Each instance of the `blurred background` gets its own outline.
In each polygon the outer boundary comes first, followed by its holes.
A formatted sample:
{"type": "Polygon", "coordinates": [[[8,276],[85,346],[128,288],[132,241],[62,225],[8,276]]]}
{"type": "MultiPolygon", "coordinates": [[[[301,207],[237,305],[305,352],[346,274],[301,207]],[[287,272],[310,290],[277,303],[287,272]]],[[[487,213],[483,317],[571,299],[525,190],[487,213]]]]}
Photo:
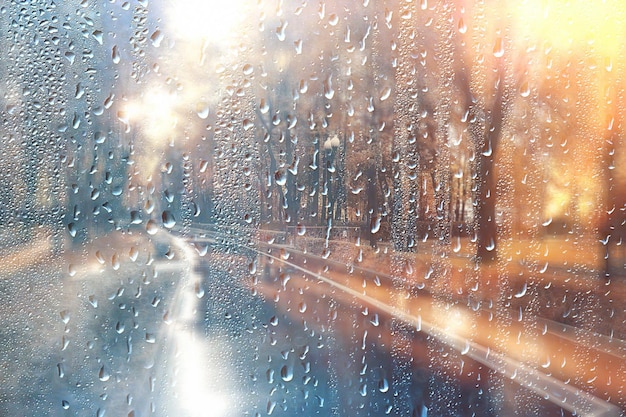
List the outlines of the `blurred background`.
{"type": "Polygon", "coordinates": [[[626,151],[624,144],[626,6],[621,1],[537,0],[512,1],[428,0],[299,1],[129,0],[90,1],[8,0],[0,6],[0,136],[0,288],[0,415],[98,416],[363,415],[449,416],[550,415],[623,415],[625,411],[626,293],[626,151]]]}

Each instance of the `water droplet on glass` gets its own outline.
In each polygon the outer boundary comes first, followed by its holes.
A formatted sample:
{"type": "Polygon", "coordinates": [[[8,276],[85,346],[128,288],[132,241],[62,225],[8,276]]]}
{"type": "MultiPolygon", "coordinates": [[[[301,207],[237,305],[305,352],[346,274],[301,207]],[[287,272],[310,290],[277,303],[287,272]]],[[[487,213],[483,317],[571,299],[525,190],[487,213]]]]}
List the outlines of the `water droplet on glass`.
{"type": "Polygon", "coordinates": [[[68,230],[71,237],[75,237],[77,233],[77,229],[75,224],[72,222],[68,224],[68,230]]]}
{"type": "Polygon", "coordinates": [[[66,400],[62,400],[62,408],[66,410],[70,408],[70,403],[66,400]]]}
{"type": "Polygon", "coordinates": [[[99,371],[98,376],[99,379],[104,382],[108,381],[110,378],[110,374],[108,370],[105,366],[102,366],[99,371]]]}
{"type": "Polygon", "coordinates": [[[150,39],[154,47],[160,47],[162,41],[164,37],[163,33],[159,30],[158,29],[150,35],[150,39]]]}
{"type": "Polygon", "coordinates": [[[252,120],[248,119],[244,119],[242,123],[243,128],[246,132],[247,131],[254,127],[254,123],[252,120]]]}
{"type": "Polygon", "coordinates": [[[69,65],[73,64],[76,56],[74,52],[68,51],[67,53],[66,51],[64,55],[68,62],[71,64],[69,65]]]}
{"type": "Polygon", "coordinates": [[[276,402],[272,400],[269,400],[267,406],[267,414],[270,415],[272,414],[276,406],[276,402]]]}
{"type": "Polygon", "coordinates": [[[196,113],[200,119],[205,119],[208,117],[209,113],[209,106],[207,102],[203,101],[199,101],[196,105],[196,113]]]}
{"type": "Polygon", "coordinates": [[[285,185],[286,183],[287,178],[286,173],[284,170],[279,170],[277,171],[276,171],[274,176],[277,185],[285,185]]]}
{"type": "Polygon", "coordinates": [[[173,228],[176,224],[176,221],[174,216],[170,211],[166,210],[162,212],[162,222],[164,227],[169,229],[173,228]]]}
{"type": "Polygon", "coordinates": [[[138,249],[134,246],[130,248],[129,253],[129,257],[132,262],[134,262],[137,260],[139,253],[138,249]]]}
{"type": "Polygon", "coordinates": [[[146,230],[149,235],[155,235],[158,231],[159,228],[157,223],[152,219],[150,219],[146,224],[146,230]]]}
{"type": "Polygon", "coordinates": [[[100,30],[96,30],[92,32],[92,35],[97,42],[101,45],[103,44],[103,32],[100,30]]]}
{"type": "Polygon", "coordinates": [[[299,236],[302,236],[306,234],[306,226],[302,224],[298,223],[296,227],[296,231],[299,236]]]}
{"type": "Polygon", "coordinates": [[[530,94],[530,88],[528,82],[525,81],[521,84],[520,89],[520,95],[525,98],[529,96],[530,94]]]}
{"type": "Polygon", "coordinates": [[[59,313],[64,324],[67,324],[70,320],[70,313],[68,310],[64,310],[59,313]]]}
{"type": "Polygon", "coordinates": [[[285,40],[286,36],[285,32],[288,25],[288,22],[286,21],[282,21],[280,27],[279,25],[276,29],[276,35],[277,37],[281,42],[285,40]]]}
{"type": "Polygon", "coordinates": [[[493,52],[493,53],[496,58],[501,58],[504,54],[504,48],[503,41],[501,37],[497,37],[494,45],[493,52]]]}
{"type": "Polygon", "coordinates": [[[244,74],[244,75],[248,76],[252,74],[254,71],[254,67],[250,64],[245,64],[242,69],[244,74]]]}
{"type": "Polygon", "coordinates": [[[141,214],[140,212],[136,210],[132,210],[130,213],[130,224],[141,224],[141,214]]]}
{"type": "Polygon", "coordinates": [[[461,17],[459,20],[458,26],[458,30],[461,34],[465,34],[467,31],[467,27],[463,18],[461,17]]]}
{"type": "Polygon", "coordinates": [[[145,335],[145,340],[147,343],[154,344],[156,341],[156,336],[152,333],[148,333],[148,331],[145,335]]]}
{"type": "Polygon", "coordinates": [[[370,222],[370,227],[371,233],[375,234],[376,233],[380,230],[381,222],[381,217],[377,216],[375,217],[373,217],[370,222]]]}
{"type": "Polygon", "coordinates": [[[119,63],[121,59],[119,50],[118,49],[117,45],[114,45],[112,49],[112,60],[114,64],[118,64],[119,63]]]}
{"type": "Polygon", "coordinates": [[[379,381],[378,386],[379,391],[383,393],[387,392],[389,389],[389,384],[386,378],[383,378],[383,379],[379,381]]]}
{"type": "Polygon", "coordinates": [[[282,381],[288,382],[292,380],[293,378],[293,366],[289,365],[284,365],[281,369],[280,375],[281,374],[282,381]]]}
{"type": "Polygon", "coordinates": [[[384,101],[390,97],[392,89],[390,87],[386,87],[383,91],[380,97],[380,101],[384,101]]]}

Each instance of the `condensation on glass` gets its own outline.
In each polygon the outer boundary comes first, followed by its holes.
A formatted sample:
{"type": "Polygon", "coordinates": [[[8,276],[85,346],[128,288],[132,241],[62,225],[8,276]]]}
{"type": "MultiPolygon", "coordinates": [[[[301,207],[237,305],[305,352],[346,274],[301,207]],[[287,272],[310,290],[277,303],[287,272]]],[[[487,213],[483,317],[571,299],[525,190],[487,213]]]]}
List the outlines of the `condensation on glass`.
{"type": "Polygon", "coordinates": [[[94,1],[8,0],[0,5],[0,186],[0,318],[0,414],[66,416],[287,416],[332,415],[465,416],[546,415],[618,416],[626,413],[626,280],[626,154],[624,130],[626,7],[618,0],[601,2],[420,0],[304,1],[124,0],[94,1]]]}

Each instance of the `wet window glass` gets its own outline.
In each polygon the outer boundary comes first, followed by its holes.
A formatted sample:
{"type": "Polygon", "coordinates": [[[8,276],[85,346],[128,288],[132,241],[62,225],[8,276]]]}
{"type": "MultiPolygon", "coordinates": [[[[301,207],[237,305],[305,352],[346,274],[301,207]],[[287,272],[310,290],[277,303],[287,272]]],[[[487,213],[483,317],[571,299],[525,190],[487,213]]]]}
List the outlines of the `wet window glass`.
{"type": "Polygon", "coordinates": [[[324,0],[106,0],[7,0],[0,4],[0,321],[0,415],[15,416],[457,416],[618,416],[626,413],[626,124],[626,6],[622,1],[324,0]]]}

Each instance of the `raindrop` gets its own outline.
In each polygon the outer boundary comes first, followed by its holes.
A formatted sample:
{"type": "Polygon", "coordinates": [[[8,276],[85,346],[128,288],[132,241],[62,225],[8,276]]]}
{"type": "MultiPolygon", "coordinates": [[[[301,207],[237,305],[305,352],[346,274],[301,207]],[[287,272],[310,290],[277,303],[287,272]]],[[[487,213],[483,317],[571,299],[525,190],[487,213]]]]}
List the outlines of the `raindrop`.
{"type": "Polygon", "coordinates": [[[97,42],[101,45],[103,44],[103,32],[99,30],[94,30],[96,31],[92,32],[92,35],[97,42]]]}
{"type": "Polygon", "coordinates": [[[152,333],[150,333],[146,332],[145,336],[145,340],[147,343],[154,344],[156,341],[156,336],[152,333]]]}
{"type": "Polygon", "coordinates": [[[244,75],[248,76],[252,74],[254,71],[254,67],[250,64],[245,64],[243,67],[243,71],[244,75]]]}
{"type": "Polygon", "coordinates": [[[118,64],[119,63],[121,59],[119,50],[118,49],[117,45],[114,45],[112,49],[112,60],[114,64],[118,64]]]}
{"type": "Polygon", "coordinates": [[[59,313],[64,324],[68,324],[68,323],[70,320],[70,313],[68,310],[64,310],[59,313]]]}
{"type": "Polygon", "coordinates": [[[247,131],[254,127],[254,123],[252,120],[248,119],[244,119],[242,123],[242,125],[245,131],[247,131]]]}
{"type": "Polygon", "coordinates": [[[205,291],[203,287],[200,282],[196,282],[194,286],[194,289],[196,297],[199,299],[203,298],[205,294],[205,291]]]}
{"type": "Polygon", "coordinates": [[[459,236],[457,236],[454,247],[453,246],[453,251],[454,253],[458,253],[461,249],[461,240],[459,236]]]}
{"type": "Polygon", "coordinates": [[[276,402],[272,400],[269,400],[267,404],[267,414],[270,415],[272,414],[276,406],[276,402]]]}
{"type": "Polygon", "coordinates": [[[76,55],[73,52],[69,51],[64,54],[64,55],[66,59],[67,59],[70,64],[70,65],[74,63],[76,55]]]}
{"type": "Polygon", "coordinates": [[[77,233],[77,229],[75,224],[72,222],[68,224],[68,230],[71,237],[75,237],[77,233]]]}
{"type": "Polygon", "coordinates": [[[66,410],[70,408],[70,403],[66,400],[62,400],[62,408],[66,410]]]}
{"type": "Polygon", "coordinates": [[[390,97],[392,91],[390,87],[386,87],[383,91],[380,98],[381,101],[384,101],[390,97]]]}
{"type": "Polygon", "coordinates": [[[334,96],[335,91],[334,90],[332,84],[332,77],[330,74],[329,77],[325,80],[323,84],[324,88],[324,96],[328,99],[332,99],[334,96]]]}
{"type": "Polygon", "coordinates": [[[118,321],[116,325],[115,329],[118,334],[122,334],[124,332],[125,328],[125,324],[121,322],[118,321]]]}
{"type": "Polygon", "coordinates": [[[207,102],[203,101],[199,101],[196,105],[196,113],[200,119],[205,119],[208,117],[209,113],[209,106],[207,102]]]}
{"type": "Polygon", "coordinates": [[[520,298],[524,296],[526,294],[527,290],[527,283],[524,283],[522,289],[517,293],[515,295],[516,298],[520,298]]]}
{"type": "Polygon", "coordinates": [[[274,175],[275,179],[277,185],[281,185],[281,186],[286,184],[286,178],[287,180],[286,172],[282,170],[277,170],[274,175]]]}
{"type": "Polygon", "coordinates": [[[130,220],[131,224],[141,224],[142,222],[141,213],[139,212],[140,211],[134,210],[130,212],[130,220]]]}
{"type": "Polygon", "coordinates": [[[118,270],[120,268],[120,264],[119,257],[116,252],[115,254],[112,255],[111,263],[112,267],[114,270],[118,270]]]}
{"type": "Polygon", "coordinates": [[[162,212],[162,222],[164,227],[170,229],[171,229],[176,225],[176,221],[174,216],[170,211],[166,210],[162,212]]]}
{"type": "Polygon", "coordinates": [[[493,52],[494,56],[497,58],[501,58],[504,54],[504,48],[503,41],[501,37],[497,37],[494,45],[493,52]]]}
{"type": "Polygon", "coordinates": [[[160,47],[162,41],[164,37],[163,33],[159,30],[157,29],[150,37],[150,39],[154,47],[160,47]]]}
{"type": "Polygon", "coordinates": [[[302,224],[298,223],[296,227],[296,231],[299,236],[302,236],[306,234],[306,226],[302,224]]]}
{"type": "Polygon", "coordinates": [[[524,81],[521,85],[519,91],[521,96],[525,98],[530,96],[530,89],[529,85],[527,81],[524,81]]]}
{"type": "Polygon", "coordinates": [[[384,393],[388,391],[389,389],[389,384],[386,378],[383,378],[383,379],[379,381],[378,386],[379,391],[382,393],[384,393]]]}
{"type": "Polygon", "coordinates": [[[133,246],[128,252],[128,257],[129,257],[131,261],[135,262],[136,261],[138,256],[139,256],[139,251],[136,246],[133,246]]]}
{"type": "Polygon", "coordinates": [[[280,27],[279,25],[276,29],[276,34],[278,38],[280,41],[284,41],[286,37],[285,32],[288,25],[288,22],[286,21],[282,21],[280,27]]]}
{"type": "Polygon", "coordinates": [[[377,233],[380,229],[381,223],[381,217],[377,216],[375,217],[373,217],[370,222],[370,230],[372,234],[373,234],[377,233]]]}
{"type": "Polygon", "coordinates": [[[149,235],[155,235],[158,231],[158,225],[154,220],[150,219],[146,224],[146,230],[149,235]]]}
{"type": "Polygon", "coordinates": [[[458,26],[458,30],[461,34],[465,34],[467,31],[467,26],[463,18],[461,17],[459,20],[458,26]]]}
{"type": "Polygon", "coordinates": [[[94,135],[94,139],[97,144],[101,144],[105,142],[106,138],[106,135],[99,131],[96,131],[94,135]]]}
{"type": "Polygon", "coordinates": [[[78,99],[79,99],[85,94],[85,90],[83,86],[79,83],[76,86],[75,94],[75,98],[78,99]]]}
{"type": "Polygon", "coordinates": [[[110,374],[108,370],[109,369],[106,369],[104,365],[100,368],[98,375],[98,377],[101,381],[105,382],[109,380],[110,378],[110,374]]]}
{"type": "Polygon", "coordinates": [[[255,258],[255,260],[249,263],[248,268],[248,272],[251,274],[255,274],[257,270],[257,261],[255,258]]]}
{"type": "Polygon", "coordinates": [[[288,382],[292,380],[293,378],[293,366],[289,365],[284,365],[281,369],[280,375],[281,374],[282,381],[288,382]]]}
{"type": "Polygon", "coordinates": [[[90,295],[88,298],[89,303],[95,308],[99,307],[98,306],[98,300],[96,299],[94,295],[90,295]]]}
{"type": "Polygon", "coordinates": [[[367,385],[368,384],[364,383],[360,385],[359,391],[360,395],[364,397],[367,396],[367,385]]]}

